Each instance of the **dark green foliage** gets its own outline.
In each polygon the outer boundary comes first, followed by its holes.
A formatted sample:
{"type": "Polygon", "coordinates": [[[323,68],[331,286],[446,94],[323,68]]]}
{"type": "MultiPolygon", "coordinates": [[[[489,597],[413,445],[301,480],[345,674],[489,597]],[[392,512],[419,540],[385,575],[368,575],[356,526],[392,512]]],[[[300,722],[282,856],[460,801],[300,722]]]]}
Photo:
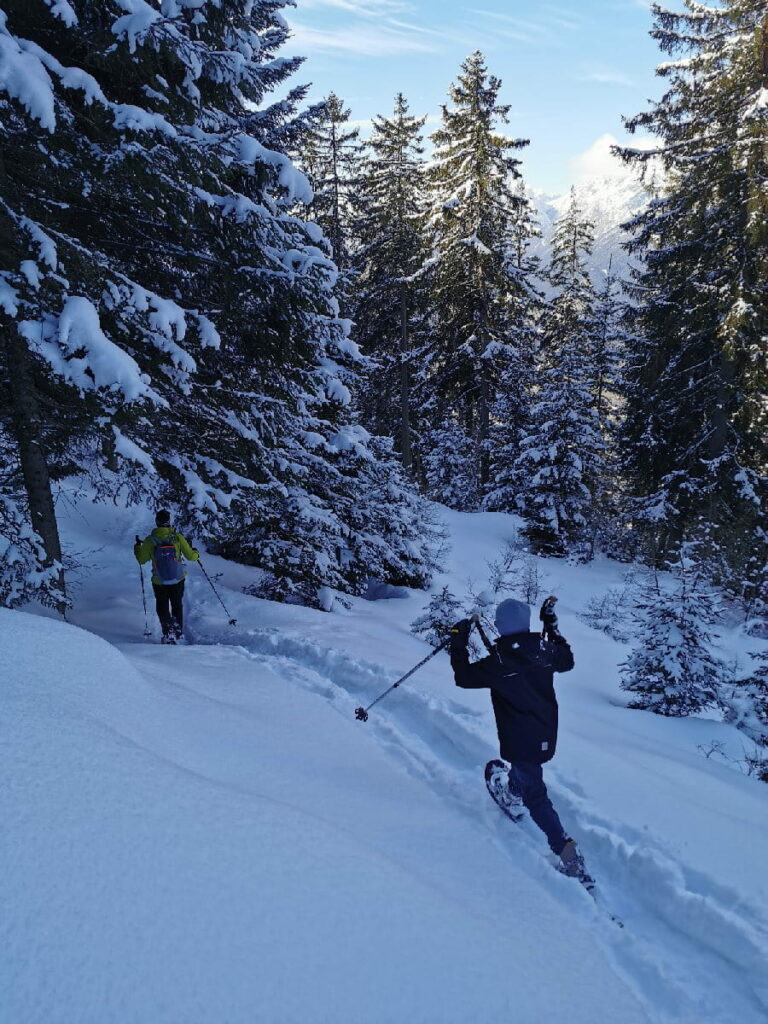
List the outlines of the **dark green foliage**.
{"type": "Polygon", "coordinates": [[[668,82],[668,92],[653,109],[630,120],[629,129],[649,131],[659,138],[656,151],[622,151],[626,161],[647,165],[649,176],[660,168],[663,187],[650,207],[634,221],[632,249],[646,264],[632,291],[642,305],[637,338],[627,364],[627,415],[623,438],[626,474],[635,492],[635,520],[659,557],[674,549],[682,536],[702,519],[714,525],[731,564],[733,592],[743,591],[748,576],[747,603],[760,590],[759,568],[765,564],[766,538],[763,515],[768,448],[765,339],[768,334],[768,157],[765,142],[768,125],[768,27],[763,0],[727,0],[715,9],[686,0],[682,14],[656,8],[655,38],[672,59],[658,71],[668,82]]]}

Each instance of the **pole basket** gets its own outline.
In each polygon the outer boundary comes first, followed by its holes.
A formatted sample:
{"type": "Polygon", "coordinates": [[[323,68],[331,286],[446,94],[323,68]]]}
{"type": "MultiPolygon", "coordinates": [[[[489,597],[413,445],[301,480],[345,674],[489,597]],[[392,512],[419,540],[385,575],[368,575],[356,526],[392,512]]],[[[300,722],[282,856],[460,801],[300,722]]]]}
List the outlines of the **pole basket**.
{"type": "Polygon", "coordinates": [[[368,713],[364,707],[358,707],[355,711],[355,716],[357,720],[363,722],[367,722],[369,717],[368,713]]]}

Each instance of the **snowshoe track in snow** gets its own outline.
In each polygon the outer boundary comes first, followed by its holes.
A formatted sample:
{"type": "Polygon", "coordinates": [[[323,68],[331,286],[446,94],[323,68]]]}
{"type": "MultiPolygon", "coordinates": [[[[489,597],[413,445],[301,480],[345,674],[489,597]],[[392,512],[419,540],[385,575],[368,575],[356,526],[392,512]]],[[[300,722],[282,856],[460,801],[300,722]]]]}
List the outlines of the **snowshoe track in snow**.
{"type": "Polygon", "coordinates": [[[553,872],[542,837],[527,817],[516,826],[499,814],[482,790],[482,769],[495,742],[486,717],[447,699],[437,698],[410,686],[394,692],[385,708],[378,709],[366,725],[355,725],[354,706],[372,700],[390,685],[395,673],[383,664],[358,660],[342,650],[324,647],[304,638],[270,630],[239,637],[245,654],[327,700],[356,727],[368,729],[378,743],[459,810],[487,829],[491,840],[503,846],[516,866],[549,887],[557,887],[558,900],[583,917],[592,918],[620,974],[630,983],[653,1020],[697,1024],[763,1024],[768,1017],[768,925],[735,894],[675,861],[647,834],[606,822],[577,788],[559,780],[556,770],[548,783],[555,802],[578,841],[598,883],[598,906],[581,887],[553,872]],[[601,901],[623,919],[626,929],[617,930],[600,907],[601,901]]]}

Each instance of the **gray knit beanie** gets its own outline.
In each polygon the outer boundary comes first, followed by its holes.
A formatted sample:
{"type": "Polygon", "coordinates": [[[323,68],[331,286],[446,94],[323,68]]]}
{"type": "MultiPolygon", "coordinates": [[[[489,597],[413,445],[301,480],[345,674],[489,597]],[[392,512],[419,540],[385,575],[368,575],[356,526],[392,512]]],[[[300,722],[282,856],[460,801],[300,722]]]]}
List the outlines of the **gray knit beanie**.
{"type": "Polygon", "coordinates": [[[495,616],[496,628],[501,636],[511,635],[530,631],[530,622],[531,614],[530,607],[526,604],[511,598],[503,601],[498,605],[495,616]]]}

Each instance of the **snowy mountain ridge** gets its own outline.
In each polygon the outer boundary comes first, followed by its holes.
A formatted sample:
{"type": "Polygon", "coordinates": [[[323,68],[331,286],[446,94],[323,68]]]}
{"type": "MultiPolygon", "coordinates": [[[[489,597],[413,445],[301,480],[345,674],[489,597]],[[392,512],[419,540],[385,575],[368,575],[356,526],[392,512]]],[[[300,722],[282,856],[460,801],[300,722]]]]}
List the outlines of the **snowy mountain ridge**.
{"type": "MultiPolygon", "coordinates": [[[[573,187],[574,194],[585,216],[595,225],[595,245],[589,264],[593,282],[599,289],[609,266],[620,277],[626,277],[630,263],[629,257],[623,245],[629,238],[622,226],[643,209],[648,201],[648,193],[634,172],[626,170],[583,179],[573,187]]],[[[539,190],[531,190],[531,198],[537,213],[543,235],[533,250],[545,262],[549,259],[556,220],[566,212],[571,200],[571,191],[558,195],[551,195],[539,190]]]]}

